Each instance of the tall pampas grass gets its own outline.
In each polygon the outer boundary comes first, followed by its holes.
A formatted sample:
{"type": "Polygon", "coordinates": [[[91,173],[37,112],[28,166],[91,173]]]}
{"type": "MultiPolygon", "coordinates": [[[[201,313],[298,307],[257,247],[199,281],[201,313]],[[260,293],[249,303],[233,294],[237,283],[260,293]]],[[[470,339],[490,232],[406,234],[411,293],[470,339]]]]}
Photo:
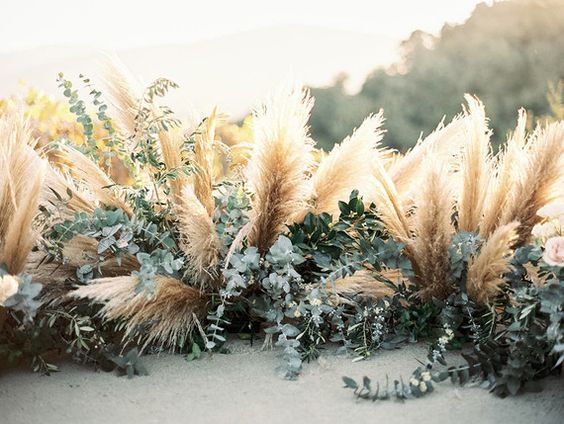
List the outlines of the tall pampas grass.
{"type": "Polygon", "coordinates": [[[564,198],[564,122],[560,122],[551,124],[544,128],[538,128],[529,138],[524,148],[524,155],[520,172],[511,188],[509,198],[502,211],[499,224],[503,225],[513,221],[521,222],[518,231],[519,237],[517,243],[521,244],[529,240],[531,231],[534,225],[538,223],[541,219],[536,213],[540,208],[550,203],[564,198]]]}
{"type": "Polygon", "coordinates": [[[402,242],[407,242],[411,237],[411,230],[406,211],[402,203],[400,195],[394,183],[382,163],[375,160],[372,164],[373,188],[370,198],[376,205],[380,218],[385,225],[386,230],[390,233],[391,236],[402,242]]]}
{"type": "Polygon", "coordinates": [[[127,254],[122,256],[119,261],[114,255],[101,255],[97,253],[98,245],[98,241],[94,238],[78,234],[65,243],[62,251],[64,264],[77,268],[86,263],[91,263],[95,261],[99,261],[98,266],[103,276],[116,276],[131,272],[139,269],[139,264],[135,256],[127,254]]]}
{"type": "Polygon", "coordinates": [[[497,228],[484,243],[478,255],[472,259],[468,267],[467,290],[470,297],[482,304],[486,304],[491,302],[495,295],[499,293],[505,283],[503,276],[509,269],[509,262],[513,251],[511,247],[518,238],[518,234],[517,230],[519,226],[519,222],[513,222],[497,228]]]}
{"type": "Polygon", "coordinates": [[[136,78],[132,76],[130,72],[127,68],[119,59],[116,55],[107,55],[104,64],[104,81],[106,86],[105,95],[109,101],[111,115],[117,123],[119,129],[127,136],[131,136],[135,134],[136,126],[136,119],[139,102],[143,92],[142,88],[136,78]]]}
{"type": "Polygon", "coordinates": [[[185,187],[182,195],[177,200],[174,212],[176,219],[178,231],[180,235],[180,247],[187,259],[187,265],[198,285],[203,286],[207,284],[213,284],[217,283],[217,268],[219,261],[220,242],[216,230],[215,226],[208,212],[196,196],[191,186],[185,187]]]}
{"type": "Polygon", "coordinates": [[[424,166],[424,159],[431,157],[436,161],[447,164],[449,167],[453,164],[455,159],[459,157],[465,139],[463,130],[467,124],[468,117],[457,116],[445,127],[442,121],[433,132],[425,138],[417,143],[415,147],[408,152],[403,157],[399,157],[391,166],[388,172],[399,193],[403,204],[408,207],[412,204],[413,198],[419,187],[419,181],[423,178],[424,166]]]}
{"type": "Polygon", "coordinates": [[[370,179],[372,160],[382,160],[385,150],[379,149],[383,134],[381,128],[383,121],[383,112],[369,117],[354,131],[352,135],[344,139],[342,143],[335,146],[328,155],[321,160],[318,167],[311,180],[311,192],[309,206],[300,214],[300,221],[309,211],[319,216],[323,211],[337,217],[339,212],[338,204],[339,200],[346,200],[353,189],[358,189],[362,195],[368,194],[370,190],[370,185],[374,182],[370,179]]]}
{"type": "Polygon", "coordinates": [[[25,184],[25,180],[29,175],[22,174],[26,169],[26,165],[27,153],[26,146],[34,143],[29,127],[20,114],[16,113],[12,113],[0,117],[0,216],[0,241],[4,237],[8,229],[10,222],[10,218],[14,212],[17,202],[16,194],[21,186],[25,184]]]}
{"type": "Polygon", "coordinates": [[[4,236],[0,254],[0,262],[5,263],[9,272],[13,274],[17,274],[23,270],[28,256],[37,238],[37,233],[32,227],[32,222],[36,214],[39,200],[45,167],[44,161],[37,161],[33,164],[29,164],[35,168],[27,172],[29,180],[24,189],[17,197],[17,202],[14,206],[14,212],[9,219],[9,227],[4,236]]]}
{"type": "Polygon", "coordinates": [[[469,95],[465,95],[468,106],[465,110],[465,114],[468,118],[465,132],[466,138],[462,156],[462,161],[460,170],[461,176],[461,184],[458,202],[458,226],[461,231],[476,231],[482,218],[482,214],[484,209],[492,172],[490,137],[491,133],[489,129],[484,107],[480,100],[469,95]]]}
{"type": "MultiPolygon", "coordinates": [[[[374,273],[368,270],[360,270],[351,275],[337,279],[333,282],[328,281],[326,285],[327,291],[334,292],[338,295],[346,295],[350,296],[359,295],[366,298],[375,299],[380,299],[384,297],[393,295],[394,290],[386,285],[375,277],[374,273]]],[[[400,277],[397,272],[393,274],[387,271],[383,271],[385,277],[391,280],[396,280],[400,277]]]]}
{"type": "MultiPolygon", "coordinates": [[[[183,165],[183,156],[182,151],[183,137],[182,130],[178,128],[173,128],[159,133],[159,140],[162,158],[168,170],[176,169],[183,165]]],[[[175,178],[170,182],[172,195],[173,200],[181,196],[183,188],[187,183],[187,176],[182,172],[178,172],[175,178]]]]}
{"type": "MultiPolygon", "coordinates": [[[[33,281],[50,287],[44,293],[50,295],[56,291],[52,288],[57,285],[61,285],[67,280],[76,276],[76,267],[69,264],[64,264],[54,261],[48,261],[45,252],[38,250],[32,250],[27,257],[25,265],[22,271],[25,274],[31,276],[33,281]]],[[[58,294],[53,297],[57,298],[58,294]]]]}
{"type": "Polygon", "coordinates": [[[524,161],[526,157],[523,150],[526,142],[526,128],[527,116],[525,110],[520,109],[517,126],[513,133],[509,138],[504,150],[497,154],[495,165],[495,175],[491,178],[485,205],[484,210],[484,214],[480,223],[480,234],[482,238],[487,238],[499,225],[503,211],[511,207],[511,202],[515,200],[512,192],[515,184],[518,180],[519,176],[523,169],[524,161]]]}
{"type": "Polygon", "coordinates": [[[37,238],[36,230],[32,228],[32,222],[38,211],[39,200],[45,172],[46,164],[31,147],[35,142],[31,135],[29,127],[20,114],[15,114],[0,118],[0,263],[6,264],[8,272],[15,274],[19,273],[24,269],[26,260],[37,238]]]}
{"type": "Polygon", "coordinates": [[[449,255],[448,251],[454,230],[451,219],[454,204],[453,191],[450,183],[451,177],[447,169],[441,164],[436,163],[429,157],[426,161],[426,167],[420,190],[415,199],[415,211],[412,219],[414,231],[413,239],[409,243],[413,258],[415,275],[419,291],[419,295],[422,299],[427,300],[432,297],[446,297],[452,289],[449,283],[449,255]]]}
{"type": "Polygon", "coordinates": [[[215,208],[215,203],[213,195],[213,177],[214,155],[213,145],[215,138],[215,132],[217,121],[221,118],[218,114],[217,108],[214,108],[210,116],[205,119],[198,129],[195,136],[194,151],[194,163],[196,167],[196,172],[194,176],[194,192],[197,198],[205,208],[209,216],[212,216],[215,208]]]}
{"type": "Polygon", "coordinates": [[[247,181],[253,196],[248,239],[249,244],[256,247],[262,252],[266,252],[283,230],[285,225],[298,210],[302,209],[304,198],[307,192],[307,175],[312,162],[312,143],[308,135],[307,125],[313,102],[308,92],[300,87],[292,87],[280,91],[255,112],[253,121],[255,142],[252,155],[248,165],[247,181]]]}
{"type": "Polygon", "coordinates": [[[51,166],[47,166],[40,199],[40,204],[52,212],[57,214],[65,218],[70,218],[77,212],[85,212],[89,213],[93,212],[96,207],[96,203],[89,194],[77,188],[73,181],[68,177],[63,175],[56,169],[51,166]],[[59,200],[64,198],[64,201],[59,200]]]}
{"type": "Polygon", "coordinates": [[[71,176],[83,182],[99,202],[107,206],[123,209],[128,215],[132,215],[132,209],[119,194],[115,193],[113,188],[116,184],[98,165],[78,150],[69,146],[61,145],[51,151],[51,159],[63,169],[67,171],[71,176]]]}
{"type": "Polygon", "coordinates": [[[126,320],[125,329],[126,335],[134,335],[139,325],[150,323],[146,333],[144,347],[152,343],[173,348],[180,339],[190,335],[195,325],[195,318],[203,318],[207,312],[208,298],[198,290],[170,277],[160,276],[155,277],[156,286],[153,294],[137,293],[136,288],[138,281],[137,277],[127,276],[122,277],[104,278],[92,280],[89,285],[82,286],[70,293],[71,297],[84,299],[103,304],[100,314],[107,320],[126,320]]]}
{"type": "MultiPolygon", "coordinates": [[[[105,74],[104,80],[106,88],[105,95],[110,106],[110,114],[117,123],[118,128],[129,144],[135,143],[139,130],[137,121],[139,109],[142,104],[144,93],[141,83],[130,71],[116,55],[107,55],[104,62],[105,74]]],[[[182,151],[183,135],[180,128],[169,128],[168,131],[161,131],[158,136],[162,158],[168,169],[178,168],[182,163],[182,151]]],[[[175,196],[179,195],[186,180],[186,175],[180,174],[171,183],[171,188],[175,196]]],[[[137,177],[144,183],[150,183],[151,178],[148,174],[147,169],[143,169],[137,177]]],[[[158,114],[154,105],[149,105],[154,116],[158,114]]]]}

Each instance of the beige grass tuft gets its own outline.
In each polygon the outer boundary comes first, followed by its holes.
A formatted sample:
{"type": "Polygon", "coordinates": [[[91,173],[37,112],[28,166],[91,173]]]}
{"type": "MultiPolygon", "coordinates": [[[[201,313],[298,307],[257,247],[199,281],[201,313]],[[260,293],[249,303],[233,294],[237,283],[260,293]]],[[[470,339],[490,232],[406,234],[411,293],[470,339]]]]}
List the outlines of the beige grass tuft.
{"type": "Polygon", "coordinates": [[[45,252],[39,251],[32,251],[28,256],[24,268],[22,272],[31,276],[33,281],[40,283],[46,286],[47,290],[44,290],[43,294],[52,293],[52,287],[58,283],[62,283],[66,280],[70,278],[76,277],[76,267],[55,262],[48,262],[45,252]]]}
{"type": "Polygon", "coordinates": [[[513,222],[508,224],[498,227],[484,243],[478,255],[470,261],[468,271],[467,288],[469,296],[479,303],[486,304],[492,301],[495,296],[502,288],[505,283],[503,276],[509,269],[509,262],[513,251],[511,247],[518,238],[517,230],[519,226],[519,222],[513,222]]]}
{"type": "Polygon", "coordinates": [[[307,123],[314,102],[307,91],[298,87],[292,87],[280,91],[255,112],[253,121],[255,143],[247,171],[247,180],[253,195],[250,217],[250,230],[248,238],[249,245],[255,246],[263,253],[267,251],[296,212],[302,209],[307,190],[307,174],[312,163],[312,142],[308,136],[307,123]]]}
{"type": "Polygon", "coordinates": [[[371,160],[381,160],[381,156],[385,156],[385,150],[379,148],[383,135],[381,128],[383,121],[383,111],[376,115],[368,117],[352,134],[334,147],[329,154],[322,159],[311,180],[312,191],[309,204],[306,210],[300,214],[300,222],[308,211],[318,215],[324,212],[330,213],[335,219],[339,215],[338,201],[346,201],[353,189],[358,189],[361,195],[367,195],[370,191],[370,186],[373,182],[371,177],[371,160]]]}
{"type": "Polygon", "coordinates": [[[451,217],[454,205],[453,192],[450,183],[451,176],[445,168],[435,163],[430,158],[426,160],[427,164],[419,193],[415,200],[415,210],[413,218],[414,234],[413,240],[409,243],[416,265],[414,269],[419,290],[419,296],[425,300],[432,297],[445,298],[451,290],[448,279],[449,266],[448,251],[454,229],[451,222],[451,217]]]}
{"type": "Polygon", "coordinates": [[[490,139],[491,133],[489,129],[484,107],[480,100],[467,94],[465,98],[468,104],[465,114],[468,118],[465,131],[466,137],[464,148],[462,154],[460,195],[458,201],[458,226],[461,231],[476,231],[481,221],[492,171],[490,139]]]}
{"type": "Polygon", "coordinates": [[[98,201],[104,205],[121,209],[129,215],[132,215],[132,209],[124,200],[121,196],[114,191],[115,182],[95,163],[76,149],[72,147],[63,145],[58,147],[50,152],[51,159],[75,178],[83,182],[96,199],[98,201]]]}
{"type": "Polygon", "coordinates": [[[100,259],[99,268],[104,276],[116,276],[131,272],[139,269],[139,264],[136,258],[131,255],[124,255],[119,263],[117,258],[113,255],[100,255],[97,253],[98,241],[93,238],[79,234],[74,237],[65,243],[63,249],[64,264],[77,268],[86,263],[92,263],[100,259]]]}
{"type": "MultiPolygon", "coordinates": [[[[327,282],[327,288],[330,292],[334,290],[338,295],[359,295],[367,298],[376,299],[380,299],[384,297],[393,295],[394,290],[387,286],[376,278],[372,272],[367,270],[360,270],[349,276],[335,280],[334,283],[327,282]]],[[[394,279],[396,276],[392,276],[394,279]]]]}
{"type": "Polygon", "coordinates": [[[135,134],[135,121],[140,99],[143,93],[142,88],[138,81],[132,76],[130,72],[117,56],[113,55],[107,55],[104,65],[105,82],[106,88],[104,94],[108,99],[110,106],[110,116],[116,121],[119,128],[127,136],[131,136],[135,134]]]}
{"type": "Polygon", "coordinates": [[[538,128],[530,137],[524,148],[524,158],[511,190],[508,194],[509,198],[504,206],[499,223],[501,225],[514,221],[521,222],[518,230],[519,236],[517,244],[528,242],[533,226],[539,222],[541,218],[535,213],[542,207],[554,201],[561,201],[564,197],[564,122],[560,121],[543,128],[538,128]]]}
{"type": "MultiPolygon", "coordinates": [[[[181,128],[172,128],[167,131],[164,131],[159,134],[159,140],[161,148],[161,152],[163,160],[168,170],[176,169],[183,165],[182,152],[183,135],[181,128]]],[[[171,190],[173,199],[175,199],[182,194],[183,187],[187,184],[187,176],[183,172],[179,172],[175,179],[171,181],[171,190]]]]}
{"type": "Polygon", "coordinates": [[[81,211],[91,213],[96,207],[96,203],[90,198],[88,194],[78,189],[70,179],[60,173],[49,165],[46,170],[44,183],[42,189],[40,203],[44,206],[59,214],[64,217],[71,217],[77,212],[81,211]],[[62,203],[54,192],[55,192],[63,199],[62,203]]]}
{"type": "Polygon", "coordinates": [[[526,139],[526,132],[525,128],[527,120],[526,110],[520,109],[517,126],[507,143],[504,150],[497,154],[495,165],[495,175],[490,181],[490,185],[484,209],[484,214],[480,223],[480,235],[485,240],[498,226],[501,220],[501,216],[504,210],[511,206],[512,196],[512,192],[519,175],[522,171],[524,162],[526,158],[523,151],[526,139]]]}
{"type": "Polygon", "coordinates": [[[205,208],[209,216],[212,216],[215,208],[215,203],[213,195],[213,184],[214,150],[215,131],[217,122],[221,117],[218,113],[217,108],[214,108],[210,116],[206,118],[199,127],[195,136],[194,153],[194,163],[196,167],[196,172],[194,176],[194,191],[197,198],[205,208]]]}
{"type": "MultiPolygon", "coordinates": [[[[37,233],[32,227],[32,222],[38,210],[37,208],[45,169],[45,163],[37,158],[37,160],[28,164],[29,168],[26,173],[27,179],[25,186],[21,187],[21,191],[16,194],[16,202],[14,206],[13,214],[8,218],[9,226],[0,245],[0,263],[6,263],[9,273],[16,274],[24,270],[26,259],[32,248],[37,238],[37,233]]],[[[1,219],[5,219],[3,215],[1,219]]]]}
{"type": "Polygon", "coordinates": [[[100,314],[107,320],[126,320],[125,334],[133,334],[138,326],[145,324],[149,324],[144,346],[154,343],[158,345],[174,348],[180,338],[189,336],[195,326],[194,315],[203,318],[207,312],[208,298],[198,290],[183,283],[173,278],[161,276],[156,276],[156,287],[152,296],[145,293],[136,293],[137,278],[129,276],[92,280],[89,285],[80,287],[69,294],[73,297],[86,299],[103,304],[100,314]]]}
{"type": "Polygon", "coordinates": [[[407,218],[407,212],[404,208],[398,190],[381,162],[376,161],[372,162],[373,188],[370,198],[375,204],[379,214],[379,218],[381,219],[390,235],[400,241],[407,242],[411,237],[411,232],[410,225],[407,218]]]}
{"type": "Polygon", "coordinates": [[[213,222],[206,209],[199,201],[191,187],[188,186],[184,188],[183,195],[177,200],[174,212],[177,220],[177,226],[180,237],[180,246],[187,259],[187,264],[193,275],[197,280],[197,284],[201,286],[208,284],[217,282],[217,268],[219,261],[220,242],[213,222]]]}
{"type": "Polygon", "coordinates": [[[28,124],[18,112],[11,115],[6,115],[0,119],[0,263],[6,264],[8,272],[15,275],[24,269],[26,259],[37,238],[36,232],[32,227],[32,222],[38,211],[38,204],[44,177],[46,164],[31,147],[35,144],[28,124]]]}
{"type": "Polygon", "coordinates": [[[446,126],[441,122],[433,132],[424,139],[418,142],[415,147],[403,156],[397,159],[390,167],[389,173],[405,206],[410,206],[416,193],[419,189],[419,181],[423,178],[424,166],[424,159],[432,156],[434,160],[452,166],[454,159],[458,157],[464,143],[464,129],[467,124],[468,117],[457,116],[446,126]]]}

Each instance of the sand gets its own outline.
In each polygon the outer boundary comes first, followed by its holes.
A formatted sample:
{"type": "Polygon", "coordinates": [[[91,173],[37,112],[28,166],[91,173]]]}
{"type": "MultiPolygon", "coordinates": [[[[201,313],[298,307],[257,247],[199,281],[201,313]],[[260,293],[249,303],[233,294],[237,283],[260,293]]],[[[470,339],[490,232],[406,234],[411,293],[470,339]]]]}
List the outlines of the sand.
{"type": "Polygon", "coordinates": [[[359,379],[366,374],[375,379],[401,375],[408,376],[417,364],[415,358],[425,358],[426,345],[414,345],[394,351],[382,351],[367,361],[352,363],[350,357],[337,357],[330,351],[323,354],[318,361],[307,365],[298,381],[284,381],[276,375],[275,369],[279,361],[276,351],[262,352],[236,342],[232,354],[207,356],[192,362],[186,362],[181,355],[165,355],[146,357],[144,361],[149,371],[149,376],[130,379],[103,372],[94,372],[91,368],[66,362],[61,365],[61,372],[44,377],[21,369],[5,371],[0,375],[0,422],[4,424],[97,423],[310,423],[346,422],[355,423],[472,423],[564,423],[564,378],[555,377],[544,380],[544,391],[502,400],[477,387],[454,388],[450,383],[443,383],[428,397],[401,403],[393,401],[377,403],[357,402],[349,391],[342,388],[341,376],[346,375],[359,379]]]}

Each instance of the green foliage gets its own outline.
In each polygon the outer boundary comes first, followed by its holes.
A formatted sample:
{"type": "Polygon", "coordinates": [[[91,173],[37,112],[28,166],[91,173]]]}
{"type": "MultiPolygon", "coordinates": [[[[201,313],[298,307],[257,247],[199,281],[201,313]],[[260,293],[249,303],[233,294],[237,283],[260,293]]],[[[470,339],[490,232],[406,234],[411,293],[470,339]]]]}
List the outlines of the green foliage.
{"type": "Polygon", "coordinates": [[[57,84],[63,90],[63,94],[68,100],[70,107],[70,112],[76,116],[76,121],[82,125],[86,142],[82,149],[84,153],[95,159],[98,159],[98,152],[94,135],[94,126],[93,121],[86,109],[86,102],[80,98],[77,89],[73,89],[73,83],[69,80],[65,79],[64,75],[62,72],[58,74],[57,84]]]}
{"type": "Polygon", "coordinates": [[[246,321],[245,328],[254,328],[256,323],[267,324],[266,332],[269,337],[276,337],[275,345],[282,349],[282,363],[278,371],[286,379],[296,379],[304,362],[315,359],[324,345],[330,341],[341,344],[343,351],[352,353],[360,359],[364,359],[380,348],[393,349],[406,340],[408,336],[393,329],[398,318],[394,311],[399,304],[399,297],[376,302],[356,296],[343,302],[339,301],[332,285],[336,278],[344,277],[367,266],[379,270],[383,266],[400,269],[409,275],[412,266],[402,253],[403,245],[385,237],[373,206],[366,209],[357,192],[353,192],[348,202],[340,202],[341,215],[335,224],[329,215],[307,215],[303,224],[291,226],[288,236],[281,235],[263,258],[255,247],[248,247],[232,255],[223,274],[226,281],[225,288],[221,290],[221,302],[210,315],[206,346],[213,348],[226,339],[222,334],[236,321],[246,321]]]}
{"type": "Polygon", "coordinates": [[[187,354],[186,354],[185,358],[188,362],[199,359],[202,355],[202,351],[200,347],[197,343],[192,343],[191,351],[187,354]]]}
{"type": "Polygon", "coordinates": [[[53,225],[52,229],[45,239],[45,243],[52,260],[64,262],[63,251],[64,242],[68,241],[78,235],[88,236],[98,241],[97,257],[91,257],[89,261],[77,269],[77,277],[80,283],[87,283],[90,279],[104,275],[104,264],[108,257],[114,258],[119,266],[126,255],[130,256],[134,255],[141,266],[139,271],[135,271],[131,274],[139,278],[138,291],[148,290],[150,294],[154,287],[154,278],[157,273],[164,275],[179,276],[185,260],[177,256],[176,243],[169,230],[161,231],[156,223],[147,223],[144,219],[130,218],[120,209],[113,210],[96,208],[91,215],[83,212],[76,213],[74,217],[53,225]]]}
{"type": "MultiPolygon", "coordinates": [[[[115,369],[119,364],[113,360],[120,357],[118,344],[124,343],[123,336],[117,328],[96,318],[97,309],[84,304],[71,306],[63,303],[46,302],[36,314],[33,320],[23,320],[21,311],[9,308],[0,338],[0,360],[8,364],[15,365],[22,362],[28,362],[33,370],[47,375],[58,370],[57,366],[50,362],[50,357],[54,359],[63,354],[69,355],[75,362],[93,364],[107,371],[115,369]]],[[[142,367],[138,361],[136,367],[142,367]]],[[[127,338],[126,343],[133,342],[127,338]]],[[[124,366],[124,372],[129,372],[124,366]]]]}
{"type": "Polygon", "coordinates": [[[331,280],[349,275],[367,265],[378,271],[384,266],[393,269],[401,269],[406,276],[411,275],[411,264],[407,258],[402,252],[404,245],[384,235],[384,229],[376,214],[375,205],[370,205],[366,210],[364,204],[357,191],[352,191],[348,202],[339,202],[340,214],[338,222],[332,225],[332,217],[325,213],[318,216],[308,214],[305,218],[303,224],[290,227],[290,238],[295,245],[302,250],[307,257],[313,259],[309,263],[312,267],[311,271],[314,276],[324,275],[331,280]]]}
{"type": "Polygon", "coordinates": [[[145,367],[140,360],[140,353],[137,348],[130,349],[126,354],[114,355],[110,356],[110,360],[116,364],[118,372],[123,375],[127,375],[130,379],[135,375],[141,375],[139,376],[147,375],[148,373],[145,367]]]}
{"type": "MultiPolygon", "coordinates": [[[[359,93],[353,97],[345,92],[341,76],[332,87],[312,89],[312,94],[317,98],[312,117],[312,136],[327,150],[335,143],[340,142],[353,128],[358,127],[367,114],[383,108],[386,116],[387,145],[403,150],[413,146],[423,130],[424,136],[434,129],[444,116],[449,120],[459,112],[464,92],[480,96],[492,120],[495,144],[504,141],[505,134],[515,126],[515,114],[518,108],[525,107],[537,116],[551,113],[546,99],[547,85],[563,78],[561,58],[564,53],[564,44],[561,35],[564,31],[564,6],[560,0],[514,0],[493,3],[493,5],[479,4],[466,22],[457,26],[445,25],[437,38],[417,30],[401,45],[403,59],[388,69],[377,69],[368,77],[359,93]]],[[[553,108],[556,103],[554,95],[550,100],[553,108]]]]}
{"type": "Polygon", "coordinates": [[[250,208],[250,203],[249,198],[242,185],[234,185],[227,181],[222,186],[218,187],[219,194],[216,198],[216,207],[213,218],[216,225],[216,230],[224,248],[224,255],[233,242],[238,233],[248,220],[247,212],[250,208]]]}
{"type": "MultiPolygon", "coordinates": [[[[469,382],[475,382],[499,396],[515,395],[521,392],[538,390],[537,380],[558,370],[564,361],[563,348],[564,331],[562,306],[564,302],[564,280],[562,276],[562,267],[543,267],[552,277],[544,287],[538,287],[523,280],[524,274],[515,273],[510,276],[512,287],[512,301],[506,299],[500,308],[489,309],[475,305],[462,290],[448,297],[441,307],[440,319],[443,323],[444,331],[430,347],[425,370],[417,367],[410,379],[410,385],[395,386],[392,392],[395,397],[402,398],[419,397],[432,391],[432,382],[439,382],[450,379],[453,384],[463,385],[469,382]],[[465,363],[459,365],[447,366],[444,354],[448,346],[457,346],[462,339],[472,341],[472,351],[460,354],[465,363]],[[426,381],[423,389],[421,376],[425,373],[431,380],[426,381]],[[436,366],[443,366],[441,370],[435,371],[436,366]]],[[[530,261],[539,261],[538,246],[527,246],[516,251],[514,262],[521,266],[530,261]]],[[[344,377],[345,387],[352,389],[358,398],[373,400],[380,399],[371,390],[348,377],[344,377]]]]}

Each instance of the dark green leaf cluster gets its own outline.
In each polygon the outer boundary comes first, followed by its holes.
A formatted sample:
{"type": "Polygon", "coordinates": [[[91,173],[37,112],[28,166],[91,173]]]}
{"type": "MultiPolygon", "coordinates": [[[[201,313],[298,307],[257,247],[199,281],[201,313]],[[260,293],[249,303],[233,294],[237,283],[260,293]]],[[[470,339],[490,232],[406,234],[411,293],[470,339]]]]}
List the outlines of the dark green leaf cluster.
{"type": "MultiPolygon", "coordinates": [[[[401,309],[399,300],[401,296],[375,301],[358,296],[346,297],[335,293],[334,283],[337,278],[345,277],[361,269],[381,270],[383,267],[402,270],[408,276],[411,272],[411,265],[402,252],[404,246],[385,236],[373,206],[366,208],[357,192],[352,192],[348,203],[340,202],[341,215],[335,223],[328,214],[306,216],[303,224],[290,226],[288,237],[281,235],[263,258],[255,247],[248,247],[232,255],[224,274],[226,285],[222,292],[222,301],[217,310],[207,318],[224,319],[230,323],[235,321],[232,316],[226,319],[232,309],[247,311],[245,328],[253,328],[256,322],[269,326],[264,331],[271,337],[276,337],[276,345],[282,348],[282,364],[279,369],[281,375],[289,379],[297,378],[304,360],[308,361],[317,357],[321,348],[330,341],[342,345],[342,350],[353,353],[358,359],[366,358],[379,348],[393,349],[409,338],[395,331],[395,325],[399,319],[396,308],[401,309]]],[[[210,340],[226,328],[213,322],[210,340]]]]}

